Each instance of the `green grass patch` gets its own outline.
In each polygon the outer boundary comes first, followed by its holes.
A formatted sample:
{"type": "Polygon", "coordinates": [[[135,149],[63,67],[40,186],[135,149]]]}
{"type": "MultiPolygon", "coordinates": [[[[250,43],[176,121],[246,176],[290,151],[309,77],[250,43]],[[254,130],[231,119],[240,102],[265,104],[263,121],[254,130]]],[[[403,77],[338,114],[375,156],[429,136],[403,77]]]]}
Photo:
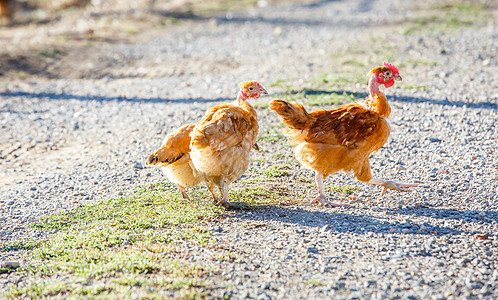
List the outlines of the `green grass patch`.
{"type": "Polygon", "coordinates": [[[284,158],[293,157],[293,155],[289,153],[277,153],[273,154],[269,157],[274,158],[284,158]]]}
{"type": "Polygon", "coordinates": [[[249,6],[253,6],[257,5],[257,0],[243,0],[235,1],[227,0],[209,1],[195,0],[190,2],[193,12],[202,14],[206,13],[210,13],[214,11],[233,11],[248,7],[249,6]]]}
{"type": "Polygon", "coordinates": [[[271,87],[277,87],[287,92],[289,92],[293,90],[297,90],[298,88],[297,86],[286,81],[281,79],[278,80],[274,82],[269,85],[271,87]]]}
{"type": "Polygon", "coordinates": [[[365,73],[334,73],[326,74],[322,76],[317,79],[317,83],[320,85],[324,85],[328,87],[342,87],[347,86],[352,84],[356,85],[358,83],[363,84],[367,84],[368,80],[367,74],[369,70],[365,70],[365,73]]]}
{"type": "Polygon", "coordinates": [[[299,176],[296,179],[296,181],[309,184],[313,183],[313,179],[311,177],[307,177],[299,176]]]}
{"type": "Polygon", "coordinates": [[[23,71],[19,71],[17,75],[18,79],[26,79],[27,77],[27,73],[23,71]]]}
{"type": "Polygon", "coordinates": [[[330,186],[326,186],[325,189],[326,191],[331,192],[331,191],[340,193],[344,194],[349,195],[360,189],[360,187],[356,185],[336,186],[338,185],[328,185],[330,186]]]}
{"type": "MultiPolygon", "coordinates": [[[[275,98],[282,99],[288,101],[294,101],[301,102],[307,105],[315,106],[336,105],[353,102],[357,100],[354,94],[350,92],[338,92],[307,88],[300,91],[294,91],[287,93],[275,95],[274,99],[275,98]]],[[[279,141],[284,136],[280,134],[276,134],[271,130],[266,133],[262,138],[263,140],[274,141],[279,141]]],[[[268,102],[264,103],[261,103],[259,107],[263,108],[268,108],[268,102]]]]}
{"type": "Polygon", "coordinates": [[[205,284],[203,278],[215,271],[198,264],[176,259],[179,249],[186,243],[204,246],[212,243],[211,232],[204,227],[206,221],[218,220],[225,212],[224,208],[213,205],[203,189],[199,188],[188,189],[192,199],[209,199],[209,201],[184,201],[172,185],[159,184],[141,188],[132,196],[104,201],[94,205],[80,207],[72,211],[48,217],[33,225],[37,229],[58,231],[46,240],[37,242],[33,241],[18,242],[0,246],[1,251],[8,251],[26,249],[31,257],[30,264],[22,267],[16,272],[32,278],[25,287],[13,287],[7,297],[100,297],[127,298],[133,295],[149,296],[151,290],[173,291],[174,297],[200,297],[205,284]],[[132,289],[127,284],[133,280],[132,289]]]}
{"type": "Polygon", "coordinates": [[[321,90],[308,89],[304,89],[304,90],[283,95],[279,95],[279,97],[287,101],[296,101],[301,102],[307,105],[316,106],[332,105],[336,105],[353,102],[356,98],[353,93],[345,92],[332,92],[321,90]]]}
{"type": "Polygon", "coordinates": [[[281,130],[274,128],[270,128],[272,129],[269,129],[260,134],[259,138],[258,136],[258,141],[273,142],[284,142],[286,141],[286,137],[284,135],[281,131],[281,130]]]}
{"type": "Polygon", "coordinates": [[[58,49],[55,49],[51,50],[41,51],[37,52],[37,56],[41,57],[54,58],[58,55],[61,55],[63,53],[62,50],[58,49]]]}
{"type": "Polygon", "coordinates": [[[483,3],[477,3],[470,1],[449,1],[451,2],[437,3],[432,6],[429,11],[420,11],[416,18],[410,19],[405,22],[407,25],[402,29],[401,33],[406,35],[419,34],[429,34],[450,33],[458,29],[469,27],[484,26],[487,22],[486,20],[490,18],[491,14],[487,11],[488,5],[483,3]]]}
{"type": "Polygon", "coordinates": [[[245,186],[240,189],[230,191],[229,197],[234,208],[255,208],[262,205],[283,205],[301,203],[302,197],[293,192],[292,190],[285,187],[281,187],[280,185],[263,185],[260,184],[254,185],[245,186]]]}
{"type": "Polygon", "coordinates": [[[319,279],[311,279],[303,282],[304,284],[308,286],[315,287],[325,286],[328,284],[324,281],[319,279]]]}
{"type": "Polygon", "coordinates": [[[268,177],[277,177],[288,176],[291,174],[290,171],[292,167],[290,163],[283,163],[285,164],[274,165],[267,168],[264,172],[264,174],[268,177]]]}
{"type": "Polygon", "coordinates": [[[133,27],[128,27],[124,29],[124,32],[128,34],[135,34],[137,33],[137,29],[133,27]]]}
{"type": "Polygon", "coordinates": [[[362,68],[366,66],[367,65],[363,62],[359,60],[355,59],[344,59],[346,60],[342,61],[342,65],[348,65],[356,67],[358,67],[362,68]]]}
{"type": "MultiPolygon", "coordinates": [[[[209,192],[203,187],[189,188],[188,193],[193,201],[184,201],[173,184],[156,184],[138,188],[133,195],[104,201],[94,205],[83,206],[71,211],[47,217],[33,225],[34,229],[56,232],[44,240],[26,240],[0,245],[0,251],[6,252],[23,250],[27,252],[28,263],[15,270],[0,270],[0,273],[8,273],[29,278],[20,285],[11,285],[10,290],[0,297],[13,298],[105,298],[121,299],[136,298],[142,299],[167,298],[185,298],[192,299],[208,297],[203,291],[215,288],[205,279],[222,271],[189,260],[189,245],[211,248],[215,246],[215,238],[208,228],[228,213],[226,209],[212,204],[209,192]]],[[[238,188],[236,183],[229,194],[234,209],[253,209],[262,205],[276,205],[299,202],[303,200],[287,188],[268,184],[255,183],[238,188]]],[[[232,252],[214,253],[213,258],[224,261],[234,261],[236,257],[232,252]]],[[[291,169],[290,163],[279,167],[291,169]]]]}

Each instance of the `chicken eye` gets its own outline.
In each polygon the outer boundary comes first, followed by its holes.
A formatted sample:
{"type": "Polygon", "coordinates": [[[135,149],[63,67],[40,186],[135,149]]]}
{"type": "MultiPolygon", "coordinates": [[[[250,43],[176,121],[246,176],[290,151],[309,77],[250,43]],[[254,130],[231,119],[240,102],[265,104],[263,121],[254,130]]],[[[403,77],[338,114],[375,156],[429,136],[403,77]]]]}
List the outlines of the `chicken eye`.
{"type": "Polygon", "coordinates": [[[390,72],[386,72],[385,74],[386,76],[390,76],[390,72]]]}
{"type": "Polygon", "coordinates": [[[253,91],[251,90],[255,89],[253,87],[249,87],[249,90],[253,91]]]}

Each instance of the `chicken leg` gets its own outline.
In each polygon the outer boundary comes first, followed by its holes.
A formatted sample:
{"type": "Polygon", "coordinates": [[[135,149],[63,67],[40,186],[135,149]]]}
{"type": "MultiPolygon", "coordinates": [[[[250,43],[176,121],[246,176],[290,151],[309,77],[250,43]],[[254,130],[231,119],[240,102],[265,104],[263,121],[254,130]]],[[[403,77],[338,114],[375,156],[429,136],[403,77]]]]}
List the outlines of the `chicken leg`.
{"type": "Polygon", "coordinates": [[[190,201],[190,200],[186,191],[185,187],[179,184],[177,184],[177,186],[179,189],[182,195],[183,199],[190,201]]]}
{"type": "Polygon", "coordinates": [[[349,204],[339,203],[335,203],[328,201],[326,196],[325,195],[323,180],[323,174],[317,171],[315,173],[315,178],[319,192],[319,194],[316,198],[311,201],[311,204],[315,204],[318,203],[321,205],[326,206],[337,207],[346,206],[350,206],[349,204]]]}
{"type": "Polygon", "coordinates": [[[228,200],[229,184],[230,184],[227,180],[226,176],[223,176],[223,180],[222,178],[218,183],[218,187],[220,191],[221,195],[221,200],[215,199],[215,204],[218,205],[222,205],[226,207],[228,207],[230,204],[228,200]]]}
{"type": "Polygon", "coordinates": [[[410,192],[414,191],[408,188],[412,187],[416,187],[420,184],[416,183],[401,183],[393,181],[390,181],[382,179],[373,178],[366,182],[368,184],[378,185],[383,186],[383,189],[381,193],[381,196],[383,196],[387,190],[387,189],[391,189],[400,191],[405,192],[410,192]]]}
{"type": "Polygon", "coordinates": [[[216,193],[215,189],[215,185],[210,183],[206,183],[206,185],[208,189],[211,193],[213,197],[213,199],[215,204],[219,203],[219,199],[216,193]]]}

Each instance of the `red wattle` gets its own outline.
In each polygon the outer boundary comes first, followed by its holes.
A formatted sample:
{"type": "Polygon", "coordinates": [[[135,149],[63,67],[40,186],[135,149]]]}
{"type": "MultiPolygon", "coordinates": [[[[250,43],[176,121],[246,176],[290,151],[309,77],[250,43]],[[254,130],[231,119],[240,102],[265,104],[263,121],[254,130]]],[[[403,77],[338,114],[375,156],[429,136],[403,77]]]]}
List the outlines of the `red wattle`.
{"type": "Polygon", "coordinates": [[[392,78],[391,80],[384,82],[384,87],[387,88],[391,87],[394,83],[395,82],[392,78]]]}

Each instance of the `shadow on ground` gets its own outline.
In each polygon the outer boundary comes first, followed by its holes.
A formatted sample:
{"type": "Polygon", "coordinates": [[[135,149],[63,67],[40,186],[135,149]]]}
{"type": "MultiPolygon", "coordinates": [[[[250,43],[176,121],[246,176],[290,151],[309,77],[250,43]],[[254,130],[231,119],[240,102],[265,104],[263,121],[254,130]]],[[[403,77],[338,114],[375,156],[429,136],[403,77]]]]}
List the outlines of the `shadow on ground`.
{"type": "Polygon", "coordinates": [[[234,99],[228,98],[213,98],[209,99],[205,98],[193,98],[189,99],[185,98],[174,99],[162,98],[157,98],[119,97],[91,95],[81,96],[83,95],[77,95],[62,93],[38,93],[16,92],[0,92],[0,97],[21,97],[33,99],[36,98],[47,98],[51,100],[69,100],[92,101],[117,101],[145,103],[145,102],[152,103],[181,103],[204,102],[211,102],[230,101],[234,99]]]}
{"type": "MultiPolygon", "coordinates": [[[[19,91],[17,92],[0,92],[0,96],[5,98],[10,97],[41,98],[47,98],[51,100],[70,100],[93,101],[115,101],[159,103],[181,103],[204,102],[213,102],[230,101],[234,99],[230,98],[188,98],[158,98],[120,97],[92,95],[77,95],[62,93],[31,93],[19,91]]],[[[404,96],[400,97],[390,97],[389,100],[395,102],[420,103],[428,103],[432,105],[451,106],[473,108],[475,109],[480,108],[498,110],[498,104],[489,102],[481,102],[469,103],[461,101],[454,101],[438,99],[431,99],[420,97],[411,97],[404,96]]],[[[346,94],[354,96],[358,100],[364,99],[369,94],[365,93],[359,93],[342,90],[329,91],[321,90],[305,89],[301,91],[293,91],[289,94],[297,94],[303,92],[308,95],[323,95],[327,94],[332,95],[338,95],[346,94]]],[[[275,94],[272,98],[283,96],[286,94],[275,94]]]]}
{"type": "Polygon", "coordinates": [[[309,211],[299,207],[267,206],[263,205],[256,208],[253,206],[250,210],[254,212],[250,214],[245,213],[244,210],[238,210],[234,217],[238,219],[243,219],[253,221],[273,221],[309,227],[320,228],[328,224],[327,230],[339,233],[353,233],[361,235],[369,233],[382,233],[389,234],[398,233],[409,235],[459,235],[464,234],[471,235],[482,232],[469,231],[445,226],[429,225],[425,223],[409,222],[400,222],[396,221],[390,222],[384,220],[390,215],[397,214],[401,214],[420,217],[427,217],[447,220],[451,219],[456,220],[463,220],[467,222],[479,222],[492,223],[489,220],[498,218],[498,213],[491,211],[462,211],[446,209],[412,207],[405,209],[385,209],[384,216],[378,217],[370,215],[359,215],[333,211],[309,211]],[[482,218],[483,213],[489,218],[482,218]]]}

